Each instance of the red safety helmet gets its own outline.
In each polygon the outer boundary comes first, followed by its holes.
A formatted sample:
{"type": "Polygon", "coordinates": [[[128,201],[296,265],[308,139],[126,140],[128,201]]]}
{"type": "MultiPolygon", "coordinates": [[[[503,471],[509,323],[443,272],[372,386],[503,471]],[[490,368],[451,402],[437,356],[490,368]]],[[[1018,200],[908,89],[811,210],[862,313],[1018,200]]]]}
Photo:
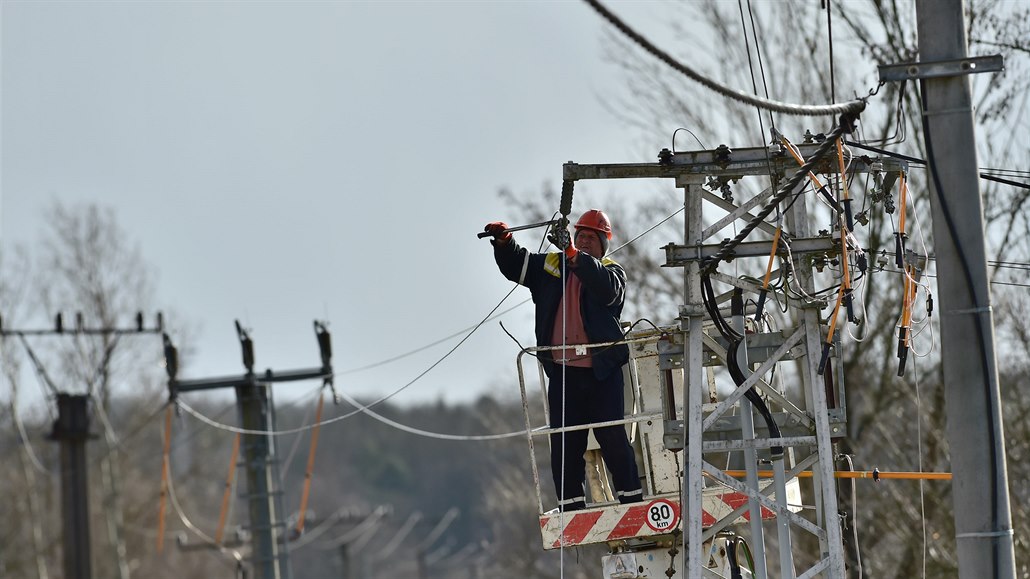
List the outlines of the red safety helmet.
{"type": "Polygon", "coordinates": [[[580,218],[574,226],[576,230],[583,229],[590,229],[604,234],[607,240],[611,240],[613,235],[610,221],[607,216],[602,210],[592,209],[585,212],[580,218]]]}

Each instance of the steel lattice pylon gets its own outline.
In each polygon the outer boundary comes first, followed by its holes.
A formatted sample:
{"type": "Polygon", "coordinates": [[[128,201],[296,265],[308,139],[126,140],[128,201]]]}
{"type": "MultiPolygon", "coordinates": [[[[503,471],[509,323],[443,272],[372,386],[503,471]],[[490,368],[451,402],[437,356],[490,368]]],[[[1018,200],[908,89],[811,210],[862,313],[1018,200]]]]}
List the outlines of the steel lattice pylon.
{"type": "MultiPolygon", "coordinates": [[[[733,223],[750,222],[756,233],[732,248],[731,258],[770,257],[777,224],[782,227],[783,241],[777,252],[802,295],[813,295],[817,278],[816,265],[842,256],[843,243],[855,252],[851,236],[832,231],[813,232],[812,193],[806,193],[807,177],[790,190],[775,212],[783,219],[774,223],[754,218],[755,209],[766,204],[798,169],[798,162],[777,146],[733,150],[723,147],[715,150],[673,153],[664,150],[659,164],[565,164],[563,177],[568,182],[603,179],[650,178],[673,179],[684,195],[684,243],[665,245],[667,267],[682,267],[684,272],[680,325],[652,344],[659,384],[650,386],[661,399],[662,422],[646,427],[644,414],[653,418],[656,407],[638,409],[642,433],[648,480],[645,494],[655,497],[677,492],[683,515],[681,524],[683,556],[675,570],[678,577],[720,576],[709,569],[700,546],[730,525],[748,516],[757,577],[770,577],[763,520],[775,516],[779,566],[771,577],[845,577],[845,558],[837,507],[833,440],[844,435],[846,424],[843,376],[832,359],[840,355],[838,340],[826,372],[819,371],[828,329],[821,321],[825,300],[784,300],[791,326],[775,332],[745,331],[743,310],[737,306],[729,315],[743,337],[743,346],[729,352],[727,342],[713,331],[713,315],[704,305],[701,272],[707,266],[711,281],[730,289],[717,298],[718,304],[727,301],[735,288],[750,296],[761,288],[754,281],[713,271],[711,256],[725,254],[728,241],[710,242],[733,223]],[[706,189],[750,177],[770,177],[774,185],[740,203],[706,189]],[[716,521],[706,504],[706,483],[730,488],[742,502],[716,521]],[[716,396],[713,369],[727,365],[733,355],[749,372],[745,380],[734,383],[731,392],[716,396]],[[784,362],[793,362],[799,389],[787,393],[766,381],[771,369],[784,362]],[[745,392],[753,387],[761,395],[781,433],[774,438],[761,418],[757,424],[745,392]],[[817,538],[821,552],[803,559],[807,568],[797,570],[792,534],[806,532],[817,538]],[[803,502],[814,505],[814,516],[797,512],[797,473],[812,470],[812,495],[803,502]],[[716,457],[734,456],[748,474],[741,482],[713,463],[716,457]],[[780,460],[772,460],[773,482],[759,482],[759,462],[768,462],[773,447],[785,449],[780,460]],[[655,473],[676,468],[679,476],[663,479],[655,473]],[[720,219],[711,219],[705,209],[725,212],[720,219]]],[[[888,192],[907,164],[894,158],[853,158],[847,173],[880,173],[883,192],[888,192]]],[[[840,175],[834,155],[813,167],[813,173],[840,175]]],[[[821,144],[815,143],[798,146],[801,157],[809,158],[821,144]]],[[[821,191],[832,211],[842,210],[825,190],[821,191]]],[[[634,546],[629,543],[614,551],[633,552],[634,546]]]]}

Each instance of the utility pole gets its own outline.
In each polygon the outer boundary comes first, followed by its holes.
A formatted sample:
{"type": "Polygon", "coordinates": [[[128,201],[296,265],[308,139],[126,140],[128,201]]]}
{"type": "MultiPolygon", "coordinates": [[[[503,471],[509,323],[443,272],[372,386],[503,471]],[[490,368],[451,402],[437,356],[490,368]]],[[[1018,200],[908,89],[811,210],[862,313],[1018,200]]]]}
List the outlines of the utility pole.
{"type": "Polygon", "coordinates": [[[63,520],[64,576],[70,579],[91,579],[89,500],[86,454],[86,441],[89,437],[88,395],[57,394],[58,417],[53,426],[52,439],[60,443],[61,479],[61,499],[63,520]]]}
{"type": "Polygon", "coordinates": [[[339,546],[340,551],[341,565],[343,579],[353,579],[356,577],[353,566],[353,558],[350,552],[350,547],[348,543],[344,543],[339,546]]]}
{"type": "Polygon", "coordinates": [[[1004,437],[994,342],[994,331],[984,245],[983,213],[978,180],[977,153],[968,73],[985,71],[968,57],[963,2],[916,1],[920,61],[915,70],[937,68],[941,74],[916,74],[922,84],[924,138],[928,163],[941,310],[942,358],[947,414],[947,429],[954,480],[952,485],[960,577],[1014,578],[1015,572],[1013,537],[1004,449],[1004,437]]]}
{"type": "Polygon", "coordinates": [[[290,579],[292,575],[281,490],[276,487],[279,480],[278,463],[274,437],[270,433],[276,429],[271,386],[276,382],[322,379],[330,385],[332,379],[330,335],[324,323],[316,321],[314,325],[321,356],[322,366],[318,368],[275,372],[269,368],[260,377],[254,373],[254,359],[253,341],[237,320],[236,329],[241,346],[245,374],[234,376],[185,380],[177,379],[178,364],[177,351],[167,334],[164,336],[166,367],[169,377],[168,385],[170,397],[173,401],[183,392],[232,387],[236,393],[240,422],[244,430],[251,431],[243,434],[241,440],[247,484],[247,493],[244,497],[248,505],[252,546],[251,561],[255,579],[290,579]]]}
{"type": "Polygon", "coordinates": [[[442,534],[455,518],[459,515],[459,511],[456,507],[452,507],[443,516],[437,524],[430,532],[415,548],[416,554],[417,574],[419,579],[429,579],[429,568],[426,556],[427,550],[442,534]]]}
{"type": "Polygon", "coordinates": [[[26,341],[27,336],[66,337],[154,334],[163,332],[163,316],[158,312],[155,327],[146,329],[142,312],[136,314],[134,327],[86,327],[81,313],[76,314],[75,326],[66,328],[61,312],[55,316],[54,327],[50,329],[6,329],[0,324],[0,340],[13,335],[20,339],[38,373],[55,397],[59,414],[53,425],[51,439],[60,443],[63,550],[64,576],[70,579],[91,579],[92,567],[89,514],[89,492],[86,441],[92,437],[89,432],[89,400],[95,394],[70,394],[59,391],[46,372],[43,364],[26,341]]]}
{"type": "Polygon", "coordinates": [[[364,564],[360,555],[362,549],[378,531],[382,519],[386,516],[392,516],[392,507],[380,505],[368,514],[351,513],[336,517],[338,521],[348,523],[358,521],[357,525],[340,536],[326,543],[322,550],[330,551],[336,550],[340,557],[340,571],[342,579],[355,579],[366,576],[362,573],[358,573],[356,563],[364,564]]]}

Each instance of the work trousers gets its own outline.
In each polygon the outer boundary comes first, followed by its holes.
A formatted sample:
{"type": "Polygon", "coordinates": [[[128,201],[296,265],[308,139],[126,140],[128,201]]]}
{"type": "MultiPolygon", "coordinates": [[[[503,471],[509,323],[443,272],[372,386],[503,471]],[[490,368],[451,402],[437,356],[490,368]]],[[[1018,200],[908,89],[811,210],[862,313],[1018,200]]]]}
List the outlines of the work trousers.
{"type": "MultiPolygon", "coordinates": [[[[548,395],[551,428],[624,419],[624,383],[621,371],[616,370],[603,380],[596,379],[592,368],[564,366],[564,389],[562,366],[556,364],[549,381],[548,395]]],[[[564,510],[573,510],[585,507],[585,455],[589,430],[577,430],[552,434],[550,438],[552,475],[560,507],[564,510]]],[[[620,502],[627,503],[642,500],[641,486],[634,454],[627,437],[624,425],[592,429],[610,473],[620,502]]]]}

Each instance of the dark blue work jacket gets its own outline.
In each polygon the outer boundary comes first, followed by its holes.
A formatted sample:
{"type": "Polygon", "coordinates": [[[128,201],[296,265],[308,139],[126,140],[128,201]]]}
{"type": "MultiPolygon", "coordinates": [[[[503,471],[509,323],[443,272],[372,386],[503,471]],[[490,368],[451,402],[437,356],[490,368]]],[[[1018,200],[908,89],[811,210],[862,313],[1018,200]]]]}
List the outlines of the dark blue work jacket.
{"type": "MultiPolygon", "coordinates": [[[[620,322],[626,291],[626,273],[617,262],[606,257],[599,260],[583,252],[578,253],[575,268],[568,266],[563,253],[532,253],[520,246],[512,239],[506,244],[494,243],[495,259],[500,270],[506,278],[529,288],[536,307],[535,330],[538,346],[552,346],[552,334],[565,283],[562,273],[579,276],[582,288],[580,298],[582,319],[590,343],[613,342],[623,338],[620,322]]],[[[619,344],[614,346],[591,348],[594,375],[599,379],[604,379],[613,371],[619,370],[629,359],[628,345],[619,344]]],[[[549,378],[555,366],[551,351],[540,351],[538,355],[549,378]]]]}

